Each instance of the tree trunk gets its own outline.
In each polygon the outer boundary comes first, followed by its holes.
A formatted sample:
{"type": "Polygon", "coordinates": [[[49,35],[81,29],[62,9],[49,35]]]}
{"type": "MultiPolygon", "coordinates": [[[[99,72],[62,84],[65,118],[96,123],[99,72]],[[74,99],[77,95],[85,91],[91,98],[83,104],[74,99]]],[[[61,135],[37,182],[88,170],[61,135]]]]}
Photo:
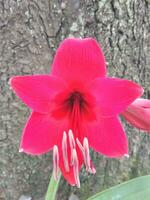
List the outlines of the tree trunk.
{"type": "MultiPolygon", "coordinates": [[[[133,80],[142,85],[145,90],[144,94],[146,98],[150,98],[150,62],[148,53],[150,52],[150,36],[149,32],[150,22],[150,3],[146,0],[48,0],[0,0],[0,88],[0,180],[0,200],[19,200],[20,195],[28,195],[37,200],[44,200],[44,196],[52,170],[52,163],[51,152],[43,156],[33,157],[18,152],[19,141],[23,127],[30,112],[13,93],[9,88],[8,82],[9,78],[15,75],[40,74],[49,73],[51,61],[60,41],[67,37],[91,37],[96,38],[101,45],[107,59],[108,75],[133,80]]],[[[137,176],[148,174],[150,169],[150,136],[138,130],[123,122],[127,134],[129,139],[129,146],[130,158],[119,159],[111,159],[92,153],[97,172],[95,176],[88,175],[83,169],[80,176],[81,182],[81,189],[74,188],[70,186],[62,179],[59,191],[58,200],[67,200],[71,193],[75,193],[81,200],[85,200],[89,196],[103,189],[137,176]]]]}

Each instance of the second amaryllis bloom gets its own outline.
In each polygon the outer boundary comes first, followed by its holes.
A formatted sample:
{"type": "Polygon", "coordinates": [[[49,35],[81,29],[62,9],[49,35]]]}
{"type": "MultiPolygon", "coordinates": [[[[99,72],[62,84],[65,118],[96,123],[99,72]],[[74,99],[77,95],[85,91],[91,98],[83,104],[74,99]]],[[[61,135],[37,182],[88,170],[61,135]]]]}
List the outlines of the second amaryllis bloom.
{"type": "Polygon", "coordinates": [[[76,185],[80,188],[79,172],[83,162],[88,172],[96,173],[90,157],[89,147],[100,153],[109,157],[120,157],[128,154],[128,144],[127,139],[119,119],[119,114],[123,112],[133,101],[142,95],[143,91],[142,87],[131,81],[115,78],[110,78],[106,76],[106,70],[105,59],[99,44],[93,39],[87,38],[85,39],[66,39],[60,44],[53,61],[51,74],[47,75],[21,76],[11,78],[10,83],[12,88],[25,104],[31,108],[32,112],[24,128],[20,146],[20,150],[29,154],[36,155],[45,153],[53,149],[53,154],[54,176],[57,178],[59,167],[63,175],[71,185],[76,185]]]}
{"type": "Polygon", "coordinates": [[[145,131],[150,131],[150,100],[146,99],[139,98],[137,99],[130,105],[128,107],[122,114],[123,117],[130,123],[137,128],[145,131]]]}

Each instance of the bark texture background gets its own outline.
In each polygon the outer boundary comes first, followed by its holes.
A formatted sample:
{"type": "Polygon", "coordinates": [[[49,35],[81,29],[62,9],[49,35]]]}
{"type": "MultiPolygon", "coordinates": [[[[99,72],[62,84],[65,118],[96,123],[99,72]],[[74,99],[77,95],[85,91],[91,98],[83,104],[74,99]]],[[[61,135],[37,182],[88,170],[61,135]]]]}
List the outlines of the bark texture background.
{"type": "MultiPolygon", "coordinates": [[[[18,149],[21,132],[29,113],[28,109],[13,93],[9,88],[8,81],[11,76],[16,75],[39,74],[49,73],[53,56],[60,42],[67,37],[94,37],[99,41],[105,53],[108,64],[108,75],[134,80],[145,88],[145,97],[150,99],[150,61],[149,57],[150,49],[150,2],[147,0],[0,0],[0,99],[0,200],[19,200],[21,195],[29,195],[35,200],[44,200],[44,196],[52,169],[52,165],[51,152],[44,156],[34,157],[19,153],[18,149]]],[[[109,159],[94,153],[93,156],[98,174],[94,176],[88,175],[83,169],[80,177],[81,181],[81,190],[69,186],[62,178],[59,191],[58,200],[67,200],[73,192],[82,200],[96,192],[103,189],[134,177],[150,173],[150,136],[139,131],[124,123],[124,126],[129,139],[130,157],[119,160],[109,159]]]]}

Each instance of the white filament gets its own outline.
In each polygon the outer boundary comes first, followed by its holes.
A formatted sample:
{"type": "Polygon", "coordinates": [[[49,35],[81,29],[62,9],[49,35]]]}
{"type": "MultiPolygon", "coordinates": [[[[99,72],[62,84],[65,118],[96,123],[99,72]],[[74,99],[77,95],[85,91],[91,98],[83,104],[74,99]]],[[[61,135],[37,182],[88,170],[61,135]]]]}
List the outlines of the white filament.
{"type": "Polygon", "coordinates": [[[57,145],[54,145],[53,150],[53,171],[54,179],[57,180],[58,179],[59,167],[59,154],[57,145]]]}
{"type": "Polygon", "coordinates": [[[75,149],[74,148],[72,154],[73,152],[73,170],[75,181],[76,184],[78,188],[80,188],[80,184],[79,173],[79,163],[77,153],[75,149]]]}
{"type": "Polygon", "coordinates": [[[69,138],[70,147],[71,153],[71,160],[70,158],[71,162],[71,165],[73,165],[73,149],[77,148],[76,147],[74,136],[72,130],[69,130],[68,134],[69,138]]]}
{"type": "Polygon", "coordinates": [[[63,157],[64,165],[66,172],[69,172],[70,169],[69,168],[68,156],[67,147],[67,135],[65,131],[64,132],[62,140],[62,149],[63,157]]]}

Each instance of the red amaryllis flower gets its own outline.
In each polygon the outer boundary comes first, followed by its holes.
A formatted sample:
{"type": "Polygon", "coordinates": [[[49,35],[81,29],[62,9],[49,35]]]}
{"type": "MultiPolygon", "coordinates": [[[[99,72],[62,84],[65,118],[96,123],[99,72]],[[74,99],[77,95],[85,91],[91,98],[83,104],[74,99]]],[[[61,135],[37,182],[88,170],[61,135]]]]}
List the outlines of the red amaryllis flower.
{"type": "Polygon", "coordinates": [[[126,136],[119,120],[118,115],[125,110],[127,106],[131,104],[134,100],[142,95],[143,89],[135,83],[130,81],[116,78],[110,78],[106,77],[106,69],[104,56],[100,47],[94,39],[86,38],[88,39],[67,39],[62,42],[57,51],[52,66],[52,71],[50,75],[20,76],[13,77],[10,82],[11,86],[16,93],[22,100],[28,106],[32,109],[32,113],[23,131],[20,147],[20,150],[30,154],[36,155],[46,153],[53,148],[53,154],[54,174],[56,179],[59,167],[63,175],[70,184],[80,186],[79,175],[79,171],[84,161],[87,171],[95,174],[95,170],[90,158],[89,146],[102,154],[111,157],[119,157],[128,154],[128,145],[126,136]]]}
{"type": "Polygon", "coordinates": [[[150,131],[150,100],[146,99],[139,98],[135,100],[132,104],[128,106],[126,110],[122,113],[122,116],[130,123],[134,126],[138,128],[146,131],[150,131]]]}

